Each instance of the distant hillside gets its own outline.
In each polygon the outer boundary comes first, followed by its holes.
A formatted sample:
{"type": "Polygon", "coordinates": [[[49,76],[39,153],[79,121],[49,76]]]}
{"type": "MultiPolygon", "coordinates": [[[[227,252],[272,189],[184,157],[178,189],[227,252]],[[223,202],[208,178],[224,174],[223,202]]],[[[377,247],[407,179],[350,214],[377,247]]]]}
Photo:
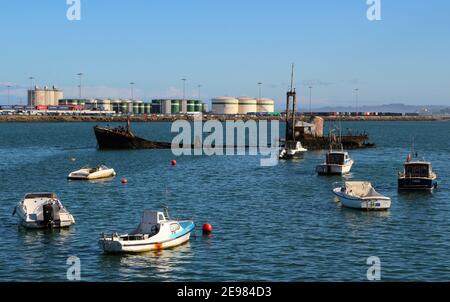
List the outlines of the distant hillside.
{"type": "MultiPolygon", "coordinates": [[[[442,110],[450,110],[450,107],[444,106],[435,105],[425,106],[419,106],[400,104],[387,104],[385,105],[360,106],[358,109],[359,112],[385,112],[402,113],[406,113],[437,114],[442,113],[442,110]]],[[[356,108],[351,106],[345,107],[341,106],[333,107],[329,106],[316,109],[313,111],[326,112],[354,112],[356,108]]],[[[301,111],[306,111],[305,109],[301,111]]]]}

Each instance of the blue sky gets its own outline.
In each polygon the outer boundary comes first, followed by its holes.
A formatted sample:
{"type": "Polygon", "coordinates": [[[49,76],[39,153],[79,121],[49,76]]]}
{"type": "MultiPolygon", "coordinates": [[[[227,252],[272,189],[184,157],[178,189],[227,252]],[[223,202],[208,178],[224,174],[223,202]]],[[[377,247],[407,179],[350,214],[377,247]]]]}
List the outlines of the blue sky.
{"type": "Polygon", "coordinates": [[[258,82],[263,82],[263,96],[275,98],[281,108],[289,80],[291,62],[296,64],[296,83],[302,106],[309,97],[307,86],[313,85],[313,106],[354,105],[354,88],[360,88],[360,105],[386,104],[390,103],[450,105],[450,0],[381,0],[382,21],[371,22],[366,18],[367,0],[189,0],[82,0],[81,21],[67,21],[67,0],[0,0],[0,103],[7,103],[6,85],[11,84],[11,102],[25,101],[25,88],[29,86],[28,76],[34,76],[38,85],[55,85],[64,89],[67,97],[77,97],[77,72],[83,72],[83,95],[90,97],[130,97],[129,82],[135,82],[135,96],[146,100],[157,97],[176,97],[182,94],[181,78],[186,77],[188,95],[197,96],[197,84],[202,84],[203,99],[221,95],[245,95],[258,96],[258,82]]]}

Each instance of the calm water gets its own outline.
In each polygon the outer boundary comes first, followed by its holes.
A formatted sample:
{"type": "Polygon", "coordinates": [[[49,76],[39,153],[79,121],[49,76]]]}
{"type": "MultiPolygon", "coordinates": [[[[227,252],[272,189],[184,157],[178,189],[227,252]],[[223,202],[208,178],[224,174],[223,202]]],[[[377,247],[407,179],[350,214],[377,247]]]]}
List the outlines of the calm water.
{"type": "MultiPolygon", "coordinates": [[[[174,157],[170,151],[97,151],[91,124],[0,124],[0,281],[63,281],[66,277],[66,260],[70,255],[81,258],[82,279],[86,281],[339,281],[364,281],[367,269],[366,258],[377,255],[381,260],[383,280],[409,280],[450,281],[450,123],[365,122],[361,123],[344,123],[343,127],[369,131],[378,148],[350,152],[356,163],[350,178],[371,180],[380,192],[392,197],[393,208],[385,213],[365,213],[341,208],[334,200],[330,190],[339,177],[317,177],[314,172],[315,165],[323,161],[324,152],[307,153],[304,159],[296,162],[283,162],[274,167],[263,168],[259,166],[259,157],[250,156],[196,157],[180,157],[176,168],[171,167],[170,162],[174,157]],[[213,224],[214,232],[211,238],[202,237],[200,232],[186,245],[175,249],[137,255],[115,256],[103,254],[96,243],[101,232],[126,232],[137,226],[143,209],[160,209],[162,205],[170,205],[172,216],[194,218],[198,226],[207,221],[213,224]],[[11,216],[14,207],[24,194],[32,191],[55,191],[78,222],[68,231],[26,231],[18,227],[15,218],[11,216]],[[416,136],[416,148],[432,162],[439,176],[439,189],[431,194],[397,193],[396,176],[410,148],[412,135],[416,136]],[[66,181],[66,174],[84,165],[104,163],[115,168],[119,175],[112,181],[92,183],[66,181]],[[130,180],[127,186],[119,184],[123,176],[130,180]]],[[[169,124],[135,124],[135,132],[148,138],[169,140],[171,136],[169,124]]]]}

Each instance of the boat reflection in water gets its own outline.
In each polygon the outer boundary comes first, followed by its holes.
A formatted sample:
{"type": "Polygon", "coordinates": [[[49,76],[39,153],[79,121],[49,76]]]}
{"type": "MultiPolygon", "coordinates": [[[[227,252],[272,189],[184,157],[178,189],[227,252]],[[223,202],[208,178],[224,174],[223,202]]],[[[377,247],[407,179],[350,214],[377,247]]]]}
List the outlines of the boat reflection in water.
{"type": "Polygon", "coordinates": [[[192,265],[194,254],[191,248],[191,243],[189,242],[171,249],[160,250],[137,254],[101,254],[101,267],[109,273],[104,277],[108,280],[115,280],[115,276],[111,275],[111,272],[117,272],[117,276],[128,276],[129,280],[152,281],[187,281],[185,280],[176,280],[176,276],[181,274],[177,274],[178,271],[187,271],[186,267],[192,265]]]}

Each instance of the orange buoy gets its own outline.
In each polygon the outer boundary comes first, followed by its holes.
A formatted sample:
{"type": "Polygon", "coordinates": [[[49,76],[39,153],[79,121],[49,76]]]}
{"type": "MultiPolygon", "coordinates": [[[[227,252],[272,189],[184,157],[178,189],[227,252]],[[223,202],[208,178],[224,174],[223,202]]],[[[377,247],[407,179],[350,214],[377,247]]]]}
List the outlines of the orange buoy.
{"type": "Polygon", "coordinates": [[[208,234],[212,233],[213,228],[211,224],[207,223],[205,223],[202,228],[203,234],[208,234]]]}
{"type": "Polygon", "coordinates": [[[122,185],[123,184],[128,184],[128,180],[124,178],[121,180],[122,185]]]}
{"type": "Polygon", "coordinates": [[[176,166],[177,165],[177,161],[176,160],[172,160],[172,163],[171,161],[172,166],[176,166]]]}

